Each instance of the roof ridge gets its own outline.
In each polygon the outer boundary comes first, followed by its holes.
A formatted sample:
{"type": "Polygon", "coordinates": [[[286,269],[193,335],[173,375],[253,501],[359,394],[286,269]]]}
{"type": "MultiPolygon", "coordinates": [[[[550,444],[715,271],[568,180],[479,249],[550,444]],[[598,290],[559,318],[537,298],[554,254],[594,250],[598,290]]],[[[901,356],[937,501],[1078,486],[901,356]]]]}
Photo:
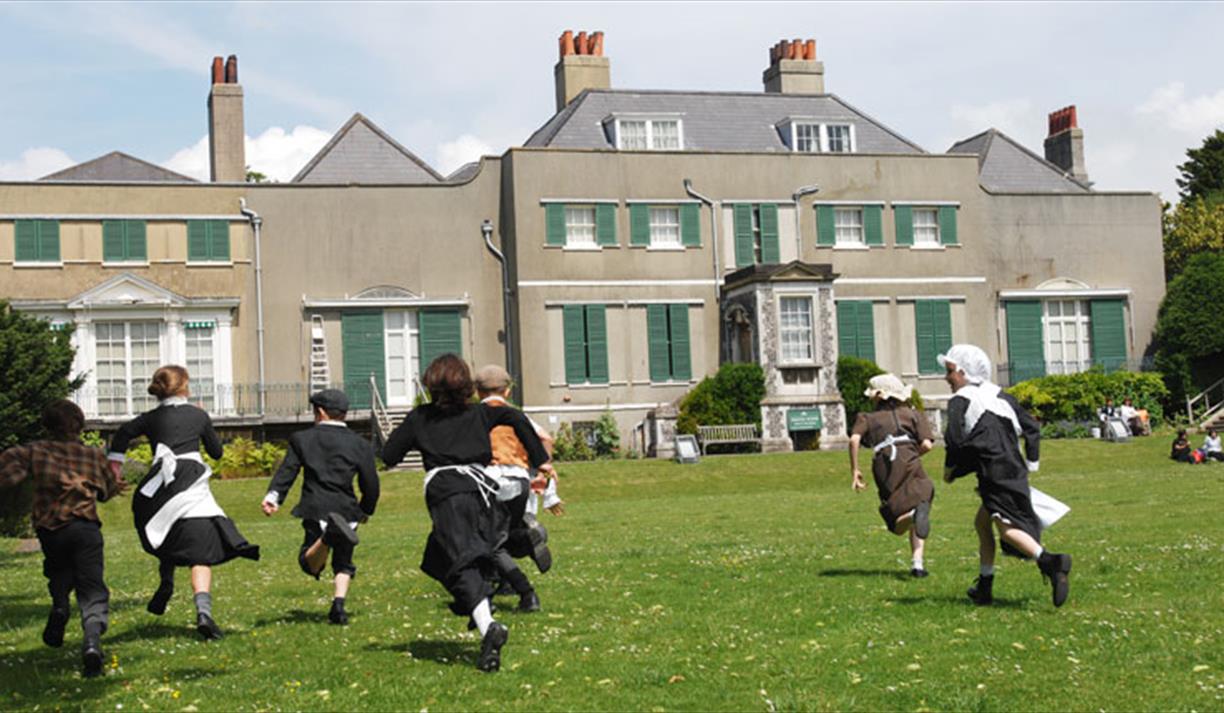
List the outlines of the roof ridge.
{"type": "Polygon", "coordinates": [[[180,178],[185,181],[200,182],[196,179],[119,150],[113,150],[96,157],[64,168],[35,180],[41,181],[48,180],[56,180],[55,177],[102,161],[113,156],[122,158],[180,178]]]}
{"type": "Polygon", "coordinates": [[[1092,188],[1075,178],[1068,172],[1039,155],[1011,137],[1001,131],[991,128],[992,142],[994,137],[999,137],[1046,168],[1056,173],[1061,177],[1090,192],[1092,188]]]}
{"type": "Polygon", "coordinates": [[[300,182],[304,178],[329,154],[352,129],[358,123],[363,124],[380,138],[424,170],[438,182],[445,182],[445,178],[429,165],[397,141],[364,114],[359,111],[354,113],[332,137],[307,163],[289,182],[294,183],[300,182]]]}

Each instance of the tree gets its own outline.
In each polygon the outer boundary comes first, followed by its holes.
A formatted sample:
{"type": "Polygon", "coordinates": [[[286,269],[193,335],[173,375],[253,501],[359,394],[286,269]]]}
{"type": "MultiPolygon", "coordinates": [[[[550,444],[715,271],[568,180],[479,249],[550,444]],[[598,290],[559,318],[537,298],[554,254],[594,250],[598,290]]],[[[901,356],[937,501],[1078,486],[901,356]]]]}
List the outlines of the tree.
{"type": "Polygon", "coordinates": [[[252,169],[248,166],[246,171],[245,182],[248,183],[265,183],[270,182],[268,176],[261,172],[252,169]]]}
{"type": "Polygon", "coordinates": [[[1224,362],[1224,297],[1224,251],[1192,255],[1180,274],[1169,283],[1166,295],[1159,310],[1154,338],[1156,345],[1156,368],[1164,374],[1167,386],[1175,404],[1223,374],[1216,374],[1212,369],[1219,369],[1224,362]]]}
{"type": "Polygon", "coordinates": [[[1224,199],[1224,131],[1217,129],[1214,134],[1205,138],[1200,148],[1187,150],[1188,161],[1178,166],[1181,177],[1176,180],[1182,201],[1201,199],[1217,202],[1224,199]]]}
{"type": "MultiPolygon", "coordinates": [[[[80,379],[69,380],[75,351],[71,345],[71,330],[54,330],[49,322],[11,310],[6,302],[0,300],[0,450],[44,436],[40,421],[43,407],[52,400],[63,398],[80,384],[80,379]]],[[[17,488],[0,491],[0,535],[28,535],[33,484],[28,480],[17,488]]]]}
{"type": "MultiPolygon", "coordinates": [[[[1163,236],[1166,280],[1172,280],[1184,269],[1188,261],[1193,255],[1205,252],[1224,253],[1224,200],[1214,202],[1202,199],[1190,199],[1182,202],[1166,214],[1164,238],[1163,236]]],[[[1219,196],[1224,199],[1224,191],[1219,196]]]]}

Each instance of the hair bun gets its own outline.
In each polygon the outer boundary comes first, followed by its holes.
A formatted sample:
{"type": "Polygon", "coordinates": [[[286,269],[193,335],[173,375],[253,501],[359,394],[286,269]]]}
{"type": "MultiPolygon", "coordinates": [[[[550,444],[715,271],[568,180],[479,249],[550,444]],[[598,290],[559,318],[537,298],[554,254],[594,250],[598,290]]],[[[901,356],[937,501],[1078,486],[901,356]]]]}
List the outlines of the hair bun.
{"type": "Polygon", "coordinates": [[[176,365],[167,365],[156,370],[147,389],[149,394],[160,400],[175,396],[186,395],[189,375],[184,367],[176,365]]]}

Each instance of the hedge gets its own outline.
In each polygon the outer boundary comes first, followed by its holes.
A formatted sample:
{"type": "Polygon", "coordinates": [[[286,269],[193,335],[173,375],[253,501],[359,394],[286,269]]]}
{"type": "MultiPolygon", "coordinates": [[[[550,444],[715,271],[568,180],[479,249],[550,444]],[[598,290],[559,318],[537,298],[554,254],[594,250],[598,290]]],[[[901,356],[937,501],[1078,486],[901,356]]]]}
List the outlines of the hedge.
{"type": "Polygon", "coordinates": [[[1052,375],[1021,382],[1008,390],[1026,410],[1043,423],[1052,423],[1061,421],[1096,422],[1097,410],[1104,405],[1106,398],[1113,398],[1115,405],[1121,405],[1125,398],[1132,398],[1135,409],[1147,409],[1153,426],[1159,425],[1164,419],[1163,402],[1169,395],[1161,374],[1154,372],[1132,372],[1120,371],[1106,374],[1100,367],[1086,372],[1069,375],[1052,375]]]}

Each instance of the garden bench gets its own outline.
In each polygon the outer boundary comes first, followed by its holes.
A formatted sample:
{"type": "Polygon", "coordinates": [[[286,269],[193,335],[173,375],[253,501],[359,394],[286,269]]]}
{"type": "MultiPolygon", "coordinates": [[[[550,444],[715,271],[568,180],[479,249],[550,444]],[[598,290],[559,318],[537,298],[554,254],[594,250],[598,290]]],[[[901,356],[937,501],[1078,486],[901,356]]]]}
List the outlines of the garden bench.
{"type": "Polygon", "coordinates": [[[698,426],[698,437],[700,441],[702,455],[706,454],[707,446],[718,444],[759,443],[759,439],[756,424],[730,424],[727,425],[698,426]]]}

